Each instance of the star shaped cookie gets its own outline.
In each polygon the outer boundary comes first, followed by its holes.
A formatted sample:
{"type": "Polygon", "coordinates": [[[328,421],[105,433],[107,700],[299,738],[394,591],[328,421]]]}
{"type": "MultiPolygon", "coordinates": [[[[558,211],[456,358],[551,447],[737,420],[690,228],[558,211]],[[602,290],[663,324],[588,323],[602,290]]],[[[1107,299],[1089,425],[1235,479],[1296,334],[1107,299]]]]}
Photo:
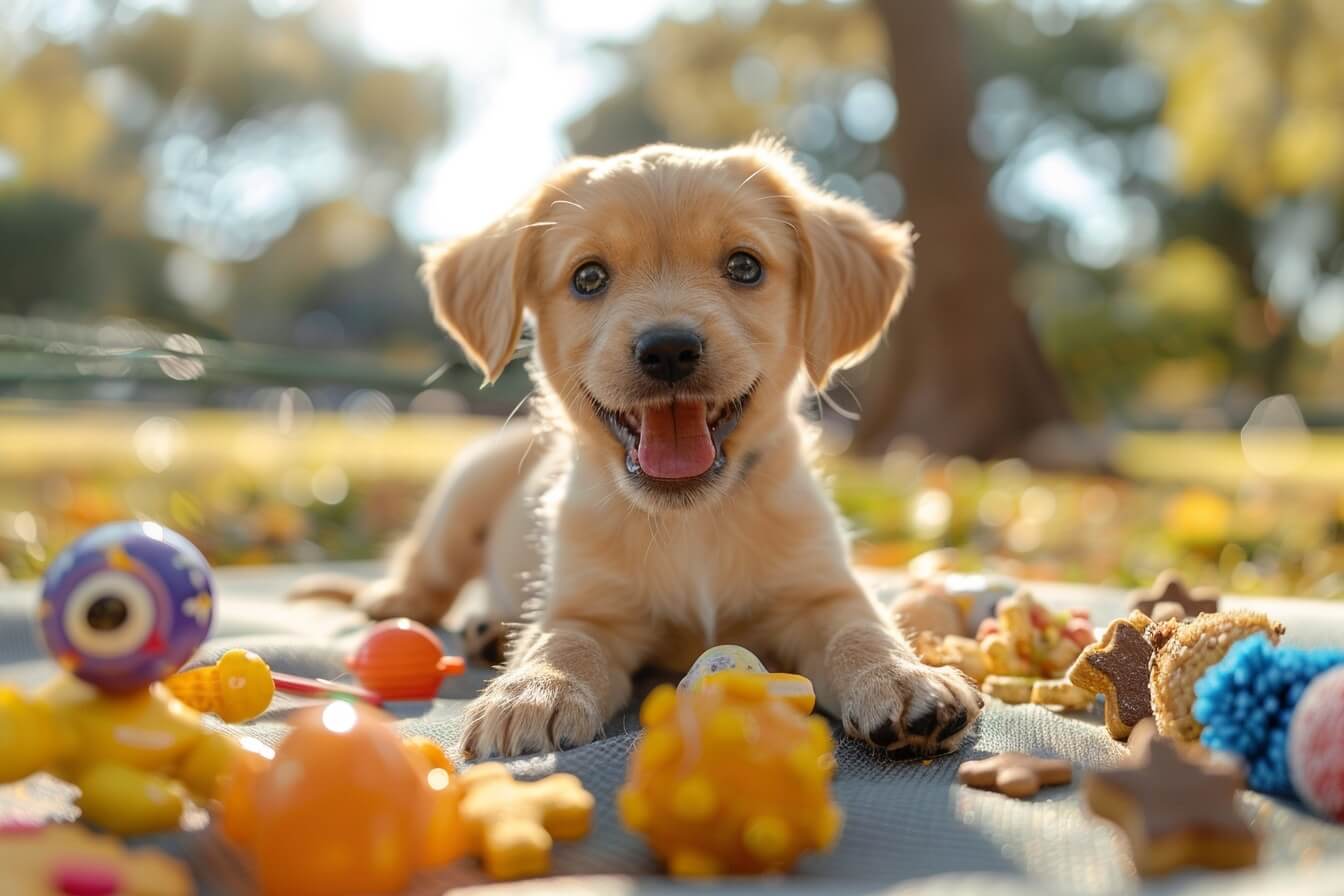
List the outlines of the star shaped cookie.
{"type": "Polygon", "coordinates": [[[1069,671],[1068,678],[1074,685],[1102,695],[1105,700],[1105,719],[1108,732],[1117,740],[1125,740],[1139,721],[1152,715],[1149,675],[1149,663],[1154,650],[1143,634],[1151,622],[1147,616],[1136,610],[1127,617],[1113,621],[1100,640],[1084,649],[1069,671]]]}
{"type": "Polygon", "coordinates": [[[1083,796],[1091,812],[1118,825],[1128,840],[1137,871],[1146,876],[1159,875],[1187,866],[1225,869],[1245,867],[1257,863],[1260,841],[1239,812],[1236,796],[1244,781],[1241,771],[1228,763],[1197,761],[1184,754],[1175,741],[1158,735],[1154,721],[1144,719],[1134,730],[1130,740],[1131,758],[1124,767],[1090,773],[1083,781],[1083,796]]]}
{"type": "Polygon", "coordinates": [[[1129,599],[1130,608],[1141,612],[1156,622],[1196,617],[1203,613],[1213,613],[1218,611],[1219,595],[1214,589],[1201,587],[1193,589],[1188,588],[1179,574],[1173,570],[1166,570],[1157,577],[1149,589],[1132,592],[1129,599]]]}

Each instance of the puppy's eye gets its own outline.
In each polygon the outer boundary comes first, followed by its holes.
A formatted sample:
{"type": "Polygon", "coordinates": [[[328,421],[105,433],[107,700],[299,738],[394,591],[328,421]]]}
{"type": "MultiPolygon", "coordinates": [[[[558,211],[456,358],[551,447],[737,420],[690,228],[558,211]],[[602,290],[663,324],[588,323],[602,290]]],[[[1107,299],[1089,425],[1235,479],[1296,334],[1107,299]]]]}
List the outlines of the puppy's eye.
{"type": "Polygon", "coordinates": [[[725,268],[725,273],[728,278],[738,283],[746,285],[753,285],[761,281],[763,274],[763,268],[759,260],[749,253],[742,251],[737,251],[732,254],[727,261],[725,268]]]}
{"type": "Polygon", "coordinates": [[[574,272],[572,280],[572,288],[575,294],[582,298],[592,298],[605,290],[609,282],[609,276],[607,270],[600,264],[596,262],[586,262],[574,272]]]}

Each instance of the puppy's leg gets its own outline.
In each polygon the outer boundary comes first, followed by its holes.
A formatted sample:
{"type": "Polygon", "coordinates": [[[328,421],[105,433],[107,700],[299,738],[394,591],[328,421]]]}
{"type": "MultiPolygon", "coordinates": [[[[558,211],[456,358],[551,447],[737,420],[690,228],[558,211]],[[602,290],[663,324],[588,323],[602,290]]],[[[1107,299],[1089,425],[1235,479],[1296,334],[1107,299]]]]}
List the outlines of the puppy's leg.
{"type": "Polygon", "coordinates": [[[856,582],[830,595],[778,605],[790,615],[777,634],[777,650],[795,660],[799,672],[813,681],[820,707],[841,720],[847,735],[901,755],[926,755],[956,748],[972,727],[984,703],[972,683],[955,669],[931,667],[921,664],[902,635],[884,617],[856,582]]]}
{"type": "Polygon", "coordinates": [[[599,737],[603,724],[627,703],[631,694],[631,676],[649,652],[648,622],[631,616],[595,618],[551,613],[545,619],[526,628],[515,643],[506,671],[489,683],[480,696],[467,707],[461,750],[471,757],[512,756],[584,745],[599,737]]]}
{"type": "Polygon", "coordinates": [[[521,500],[519,486],[537,457],[543,453],[540,446],[531,452],[533,433],[529,425],[521,424],[467,448],[439,480],[423,507],[411,532],[394,549],[387,575],[363,588],[354,598],[354,603],[375,619],[406,616],[435,625],[452,605],[462,587],[481,573],[488,539],[506,502],[521,500]]]}

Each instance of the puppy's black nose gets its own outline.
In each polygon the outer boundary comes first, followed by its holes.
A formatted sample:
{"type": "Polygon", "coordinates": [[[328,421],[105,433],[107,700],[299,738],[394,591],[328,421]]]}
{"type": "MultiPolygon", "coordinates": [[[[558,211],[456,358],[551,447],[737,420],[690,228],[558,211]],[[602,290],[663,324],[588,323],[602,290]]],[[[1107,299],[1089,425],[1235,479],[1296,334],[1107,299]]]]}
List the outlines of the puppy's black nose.
{"type": "Polygon", "coordinates": [[[692,331],[679,329],[653,329],[642,334],[636,342],[634,351],[637,362],[646,375],[654,379],[670,383],[681,380],[693,373],[702,355],[703,345],[699,336],[692,331]]]}

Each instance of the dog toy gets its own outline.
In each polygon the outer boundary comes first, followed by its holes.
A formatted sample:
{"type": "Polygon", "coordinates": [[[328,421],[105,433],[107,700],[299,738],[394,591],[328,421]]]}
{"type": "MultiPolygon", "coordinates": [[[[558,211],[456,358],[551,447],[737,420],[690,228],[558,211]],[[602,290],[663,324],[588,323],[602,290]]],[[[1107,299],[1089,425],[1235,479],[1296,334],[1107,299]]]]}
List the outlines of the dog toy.
{"type": "Polygon", "coordinates": [[[1155,622],[1197,617],[1203,613],[1218,612],[1219,594],[1211,588],[1201,588],[1189,589],[1176,571],[1167,570],[1159,574],[1150,588],[1131,592],[1129,599],[1130,610],[1138,610],[1155,622]]]}
{"type": "Polygon", "coordinates": [[[116,834],[135,834],[175,827],[189,795],[204,801],[214,796],[219,776],[230,764],[237,743],[204,725],[199,715],[153,684],[177,669],[204,640],[212,618],[213,600],[209,570],[201,554],[183,538],[153,523],[123,523],[100,527],[80,539],[55,559],[45,578],[38,613],[41,635],[66,673],[28,697],[13,688],[0,687],[0,783],[16,781],[43,770],[56,774],[80,789],[78,803],[86,820],[116,834]]]}
{"type": "Polygon", "coordinates": [[[1069,681],[1076,686],[1104,697],[1106,728],[1115,740],[1125,740],[1139,721],[1153,714],[1149,683],[1149,664],[1154,650],[1144,635],[1150,623],[1149,618],[1136,609],[1127,617],[1115,620],[1108,626],[1100,641],[1085,648],[1068,672],[1069,681]]]}
{"type": "Polygon", "coordinates": [[[445,676],[463,674],[466,664],[462,657],[445,655],[438,639],[430,629],[410,619],[400,618],[385,621],[373,626],[356,650],[346,660],[347,667],[365,688],[386,700],[433,700],[445,676]]]}
{"type": "Polygon", "coordinates": [[[1202,725],[1201,742],[1212,750],[1237,754],[1247,766],[1249,787],[1270,795],[1289,797],[1294,791],[1290,777],[1288,750],[1289,728],[1298,702],[1314,679],[1344,662],[1344,650],[1309,650],[1273,646],[1266,635],[1258,633],[1233,645],[1222,660],[1211,667],[1195,685],[1194,718],[1202,725]]]}
{"type": "Polygon", "coordinates": [[[804,676],[788,673],[770,673],[756,656],[745,648],[735,645],[720,645],[706,650],[694,663],[678,685],[678,691],[684,693],[702,688],[720,672],[731,671],[763,676],[769,695],[788,701],[805,715],[813,711],[815,703],[815,694],[810,681],[804,676]]]}
{"type": "Polygon", "coordinates": [[[1049,759],[1018,753],[1002,753],[986,759],[963,762],[958,769],[958,779],[962,784],[979,789],[986,789],[1017,799],[1024,799],[1035,795],[1044,787],[1064,785],[1072,781],[1072,765],[1065,760],[1049,759]]]}
{"type": "Polygon", "coordinates": [[[1130,735],[1131,758],[1124,767],[1093,772],[1084,778],[1083,791],[1088,808],[1095,814],[1118,825],[1129,842],[1135,866],[1142,875],[1159,875],[1190,865],[1219,869],[1241,868],[1258,862],[1259,840],[1238,811],[1236,797],[1243,780],[1240,772],[1224,763],[1194,761],[1172,740],[1158,735],[1154,720],[1141,720],[1130,735]]]}
{"type": "Polygon", "coordinates": [[[1276,645],[1285,628],[1262,613],[1237,611],[1205,614],[1193,620],[1158,622],[1148,628],[1146,636],[1154,651],[1150,667],[1150,686],[1153,714],[1160,734],[1185,740],[1197,740],[1203,727],[1194,717],[1195,685],[1209,668],[1221,660],[1234,643],[1262,631],[1276,645]]]}
{"type": "Polygon", "coordinates": [[[191,877],[183,863],[152,849],[129,851],[115,838],[96,835],[81,826],[72,824],[43,825],[0,824],[0,867],[6,892],[19,896],[190,896],[196,891],[191,877]]]}
{"type": "Polygon", "coordinates": [[[458,817],[459,793],[451,764],[435,746],[421,739],[402,742],[389,715],[362,704],[336,701],[308,708],[291,715],[292,728],[273,752],[256,741],[246,741],[221,793],[220,821],[226,837],[251,857],[261,891],[268,896],[348,896],[399,892],[418,870],[451,861],[465,852],[458,817]]]}
{"type": "Polygon", "coordinates": [[[375,706],[382,706],[383,698],[369,690],[342,682],[338,682],[320,678],[309,678],[281,673],[273,672],[272,677],[275,689],[282,692],[299,696],[319,698],[323,700],[338,699],[353,699],[375,706]]]}
{"type": "Polygon", "coordinates": [[[626,782],[618,796],[618,809],[625,827],[643,836],[674,876],[696,876],[786,872],[805,851],[830,848],[839,835],[843,816],[829,794],[834,768],[833,744],[828,723],[798,711],[789,701],[772,698],[765,676],[728,669],[707,677],[703,686],[679,693],[668,684],[655,689],[641,706],[644,735],[631,756],[626,782]]]}
{"type": "Polygon", "coordinates": [[[1094,640],[1091,623],[1086,610],[1055,612],[1038,603],[1027,591],[1022,590],[998,604],[996,617],[983,620],[975,636],[988,658],[990,674],[1026,677],[1058,678],[1063,676],[1085,646],[1094,640]]]}
{"type": "Polygon", "coordinates": [[[250,651],[234,648],[224,653],[215,664],[175,673],[164,680],[163,686],[179,700],[197,711],[213,713],[226,723],[237,724],[256,717],[267,709],[276,689],[272,674],[266,663],[250,651]]]}
{"type": "Polygon", "coordinates": [[[1306,688],[1293,714],[1288,737],[1288,763],[1292,784],[1299,798],[1320,816],[1344,823],[1344,668],[1335,668],[1319,676],[1306,688]]]}
{"type": "Polygon", "coordinates": [[[480,856],[487,874],[496,879],[512,879],[545,874],[549,869],[553,840],[573,840],[585,836],[590,829],[594,800],[575,775],[557,773],[533,782],[516,781],[503,764],[485,763],[468,769],[459,777],[462,794],[459,811],[468,852],[480,856]]]}

